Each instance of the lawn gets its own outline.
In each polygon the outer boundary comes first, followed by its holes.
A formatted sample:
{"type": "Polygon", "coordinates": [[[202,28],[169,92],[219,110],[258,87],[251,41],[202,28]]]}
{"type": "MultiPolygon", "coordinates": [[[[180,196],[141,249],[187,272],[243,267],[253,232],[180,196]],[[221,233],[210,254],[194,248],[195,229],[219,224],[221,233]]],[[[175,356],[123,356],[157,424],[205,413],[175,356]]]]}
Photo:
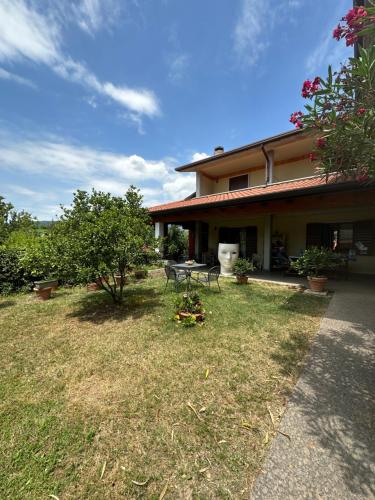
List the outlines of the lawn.
{"type": "Polygon", "coordinates": [[[207,311],[207,319],[203,327],[185,328],[171,320],[175,295],[172,289],[163,294],[163,282],[159,277],[127,286],[126,299],[122,306],[113,306],[105,292],[88,293],[80,288],[59,290],[49,302],[37,302],[31,294],[0,298],[0,458],[0,497],[13,499],[70,498],[236,498],[247,497],[278,423],[327,303],[322,299],[304,295],[288,288],[253,283],[247,286],[240,286],[230,280],[222,284],[222,294],[204,289],[201,294],[207,311]]]}

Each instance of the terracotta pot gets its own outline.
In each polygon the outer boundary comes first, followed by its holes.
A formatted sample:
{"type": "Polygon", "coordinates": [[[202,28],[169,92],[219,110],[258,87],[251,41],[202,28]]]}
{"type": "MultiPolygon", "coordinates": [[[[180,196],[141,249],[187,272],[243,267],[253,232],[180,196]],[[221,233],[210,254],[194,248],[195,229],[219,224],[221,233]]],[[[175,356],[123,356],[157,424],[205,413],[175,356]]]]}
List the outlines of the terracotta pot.
{"type": "Polygon", "coordinates": [[[100,277],[96,280],[97,285],[98,283],[99,288],[101,288],[103,283],[105,283],[109,280],[109,276],[108,275],[104,275],[100,277]]]}
{"type": "Polygon", "coordinates": [[[328,278],[324,276],[318,277],[312,277],[308,276],[308,281],[310,290],[316,292],[322,292],[324,289],[328,278]]]}
{"type": "MultiPolygon", "coordinates": [[[[115,275],[115,280],[116,286],[120,287],[121,285],[121,275],[115,275]]],[[[123,287],[126,284],[127,280],[125,276],[123,276],[123,287]]]]}
{"type": "Polygon", "coordinates": [[[47,288],[51,287],[54,292],[58,287],[58,280],[42,280],[38,281],[34,281],[35,289],[40,289],[47,288]]]}
{"type": "Polygon", "coordinates": [[[38,300],[43,300],[43,301],[47,300],[51,297],[52,287],[47,287],[49,288],[34,288],[34,291],[38,300]]]}
{"type": "Polygon", "coordinates": [[[236,278],[237,278],[237,282],[240,284],[247,284],[248,282],[248,276],[243,276],[237,275],[236,278]]]}
{"type": "Polygon", "coordinates": [[[134,273],[135,278],[138,279],[142,279],[146,278],[147,274],[147,271],[145,270],[135,270],[134,273]]]}
{"type": "Polygon", "coordinates": [[[89,292],[93,292],[99,290],[101,288],[101,284],[98,284],[97,282],[87,283],[87,291],[89,292]]]}

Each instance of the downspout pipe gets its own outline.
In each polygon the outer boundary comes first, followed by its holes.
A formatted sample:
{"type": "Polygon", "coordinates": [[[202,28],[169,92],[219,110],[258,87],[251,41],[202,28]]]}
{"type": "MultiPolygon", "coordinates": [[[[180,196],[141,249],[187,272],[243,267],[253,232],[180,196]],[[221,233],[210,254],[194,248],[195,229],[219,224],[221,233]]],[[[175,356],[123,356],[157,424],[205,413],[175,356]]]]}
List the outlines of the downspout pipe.
{"type": "Polygon", "coordinates": [[[266,159],[266,185],[269,183],[270,179],[270,173],[269,168],[270,170],[270,158],[265,148],[264,144],[262,144],[261,147],[261,149],[266,159]]]}

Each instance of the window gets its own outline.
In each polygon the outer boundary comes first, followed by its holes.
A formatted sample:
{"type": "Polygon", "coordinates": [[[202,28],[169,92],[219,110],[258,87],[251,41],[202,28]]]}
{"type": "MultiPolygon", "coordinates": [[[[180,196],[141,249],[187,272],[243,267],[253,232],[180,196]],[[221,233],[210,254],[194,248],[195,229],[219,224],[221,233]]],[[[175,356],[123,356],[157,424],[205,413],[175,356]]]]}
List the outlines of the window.
{"type": "Polygon", "coordinates": [[[353,249],[357,255],[375,255],[375,221],[371,220],[365,220],[352,223],[345,223],[329,224],[319,223],[307,224],[306,231],[306,247],[317,246],[324,246],[338,252],[347,253],[353,249]]]}
{"type": "Polygon", "coordinates": [[[249,178],[248,174],[239,176],[229,178],[229,191],[232,191],[247,188],[249,184],[249,178]]]}

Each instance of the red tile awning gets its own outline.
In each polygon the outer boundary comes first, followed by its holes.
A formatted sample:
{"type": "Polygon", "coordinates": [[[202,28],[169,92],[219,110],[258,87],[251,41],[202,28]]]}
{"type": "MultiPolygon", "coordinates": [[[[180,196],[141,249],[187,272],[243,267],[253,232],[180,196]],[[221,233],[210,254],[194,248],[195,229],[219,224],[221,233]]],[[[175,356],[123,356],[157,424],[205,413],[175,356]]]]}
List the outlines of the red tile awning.
{"type": "Polygon", "coordinates": [[[273,197],[279,195],[295,193],[295,194],[302,193],[306,190],[328,186],[348,184],[353,185],[358,185],[358,183],[337,181],[337,179],[333,177],[328,180],[322,176],[316,176],[305,178],[248,188],[241,190],[203,196],[186,200],[176,201],[151,207],[149,210],[151,214],[162,213],[172,211],[184,210],[207,207],[208,209],[212,205],[229,205],[233,200],[233,204],[243,201],[249,200],[249,202],[255,201],[259,198],[267,197],[269,195],[273,197]]]}

